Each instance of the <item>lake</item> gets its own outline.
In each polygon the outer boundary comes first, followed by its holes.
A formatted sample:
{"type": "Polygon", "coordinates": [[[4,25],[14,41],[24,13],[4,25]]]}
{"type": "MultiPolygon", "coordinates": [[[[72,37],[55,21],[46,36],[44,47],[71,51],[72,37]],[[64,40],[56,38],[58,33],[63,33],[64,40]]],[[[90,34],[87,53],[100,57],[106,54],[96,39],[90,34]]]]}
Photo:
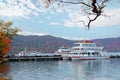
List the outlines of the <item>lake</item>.
{"type": "Polygon", "coordinates": [[[66,61],[35,61],[17,62],[11,62],[3,64],[0,65],[0,74],[2,74],[10,76],[11,80],[120,80],[120,59],[116,59],[118,58],[114,59],[98,60],[87,60],[83,61],[79,60],[73,61],[66,60],[66,61]]]}

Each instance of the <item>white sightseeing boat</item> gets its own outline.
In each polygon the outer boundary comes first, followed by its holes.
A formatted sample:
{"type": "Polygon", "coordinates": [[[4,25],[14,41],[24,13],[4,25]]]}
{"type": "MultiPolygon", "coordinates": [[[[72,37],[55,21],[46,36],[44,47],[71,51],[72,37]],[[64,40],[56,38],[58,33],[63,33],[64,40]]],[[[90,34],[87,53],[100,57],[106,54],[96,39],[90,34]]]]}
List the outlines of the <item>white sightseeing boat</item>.
{"type": "Polygon", "coordinates": [[[62,58],[65,59],[70,59],[74,60],[76,59],[79,60],[77,59],[84,60],[90,60],[103,59],[107,59],[110,57],[108,56],[104,56],[104,53],[103,55],[102,51],[104,47],[99,45],[95,43],[90,40],[85,40],[83,41],[79,41],[74,44],[74,46],[70,48],[62,47],[59,48],[56,53],[59,54],[61,54],[62,58]]]}
{"type": "Polygon", "coordinates": [[[59,48],[55,54],[61,55],[63,59],[70,59],[70,49],[66,47],[63,46],[59,48]]]}

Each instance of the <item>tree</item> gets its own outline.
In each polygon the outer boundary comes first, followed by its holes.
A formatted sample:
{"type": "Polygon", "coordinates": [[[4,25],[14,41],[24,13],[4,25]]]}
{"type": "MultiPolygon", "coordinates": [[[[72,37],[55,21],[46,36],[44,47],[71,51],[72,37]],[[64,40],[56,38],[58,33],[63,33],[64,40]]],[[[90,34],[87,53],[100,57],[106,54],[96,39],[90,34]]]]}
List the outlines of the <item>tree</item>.
{"type": "Polygon", "coordinates": [[[88,23],[86,24],[85,25],[85,21],[81,20],[83,21],[77,21],[80,22],[84,22],[82,23],[86,26],[84,27],[88,27],[88,29],[89,29],[92,22],[96,20],[99,16],[106,16],[102,14],[105,7],[106,7],[106,3],[107,3],[111,0],[45,0],[44,3],[46,4],[46,8],[47,8],[52,4],[55,2],[58,2],[58,6],[60,4],[76,4],[74,5],[80,4],[80,6],[84,6],[85,7],[81,10],[84,12],[84,15],[85,13],[88,19],[88,23]]]}
{"type": "Polygon", "coordinates": [[[3,56],[7,54],[10,50],[11,46],[10,45],[11,41],[8,37],[1,35],[0,36],[0,54],[1,52],[0,56],[3,56]]]}
{"type": "Polygon", "coordinates": [[[18,34],[16,33],[20,31],[18,28],[14,28],[10,26],[14,23],[11,21],[5,22],[2,20],[0,20],[0,56],[2,56],[2,57],[7,54],[10,50],[11,45],[10,47],[11,41],[11,39],[18,34]]]}
{"type": "Polygon", "coordinates": [[[1,32],[3,32],[3,35],[9,38],[10,39],[11,39],[18,34],[15,34],[20,31],[20,29],[11,27],[13,24],[13,22],[11,21],[7,21],[9,22],[5,22],[3,23],[1,28],[1,32]]]}

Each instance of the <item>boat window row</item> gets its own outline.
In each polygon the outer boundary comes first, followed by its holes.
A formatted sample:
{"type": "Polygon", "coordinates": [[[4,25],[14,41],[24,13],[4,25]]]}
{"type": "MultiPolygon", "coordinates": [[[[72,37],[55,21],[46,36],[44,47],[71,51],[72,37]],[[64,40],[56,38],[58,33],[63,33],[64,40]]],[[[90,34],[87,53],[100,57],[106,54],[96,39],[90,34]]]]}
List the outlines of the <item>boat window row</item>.
{"type": "Polygon", "coordinates": [[[69,48],[63,47],[59,48],[62,49],[67,49],[69,48]]]}
{"type": "Polygon", "coordinates": [[[86,43],[88,44],[85,43],[83,44],[76,44],[73,46],[77,46],[88,47],[96,47],[96,44],[94,43],[88,43],[90,44],[86,43]]]}
{"type": "Polygon", "coordinates": [[[74,48],[74,50],[103,50],[100,48],[74,48]]]}
{"type": "Polygon", "coordinates": [[[103,50],[100,48],[85,48],[85,50],[103,50]]]}
{"type": "Polygon", "coordinates": [[[77,54],[88,55],[99,55],[99,53],[98,52],[94,52],[90,53],[91,52],[84,52],[82,53],[74,53],[72,54],[77,54]]]}
{"type": "Polygon", "coordinates": [[[83,47],[95,47],[97,45],[93,44],[82,44],[83,47]]]}
{"type": "Polygon", "coordinates": [[[74,46],[80,46],[80,44],[74,44],[74,46]]]}

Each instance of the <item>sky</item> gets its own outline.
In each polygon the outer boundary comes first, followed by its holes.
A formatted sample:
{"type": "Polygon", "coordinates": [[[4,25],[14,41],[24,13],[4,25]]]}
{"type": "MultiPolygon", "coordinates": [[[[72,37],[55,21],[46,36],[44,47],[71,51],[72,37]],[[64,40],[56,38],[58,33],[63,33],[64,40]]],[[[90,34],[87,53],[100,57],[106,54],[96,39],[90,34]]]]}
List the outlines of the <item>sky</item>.
{"type": "Polygon", "coordinates": [[[89,31],[85,26],[84,26],[82,22],[77,22],[83,20],[87,23],[88,17],[82,12],[83,6],[70,4],[60,4],[53,2],[55,3],[51,4],[50,5],[47,9],[45,3],[42,2],[46,0],[0,0],[0,19],[4,20],[5,21],[12,21],[14,22],[13,26],[16,27],[17,27],[23,31],[18,33],[24,35],[37,35],[41,36],[46,35],[50,35],[67,39],[77,40],[86,39],[94,39],[120,37],[120,13],[120,1],[118,0],[116,2],[113,0],[107,4],[105,5],[107,5],[104,10],[103,16],[99,17],[96,21],[92,22],[90,29],[89,31]]]}

